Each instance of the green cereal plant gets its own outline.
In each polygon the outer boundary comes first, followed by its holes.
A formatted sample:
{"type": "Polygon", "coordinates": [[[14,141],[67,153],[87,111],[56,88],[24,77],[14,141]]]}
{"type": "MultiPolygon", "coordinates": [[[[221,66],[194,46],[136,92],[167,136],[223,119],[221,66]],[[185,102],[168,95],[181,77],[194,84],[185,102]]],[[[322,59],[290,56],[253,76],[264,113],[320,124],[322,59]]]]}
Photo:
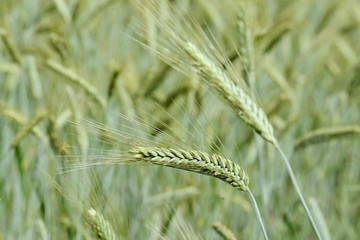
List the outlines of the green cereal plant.
{"type": "MultiPolygon", "coordinates": [[[[262,231],[264,238],[268,239],[266,231],[263,223],[260,214],[255,198],[249,188],[249,178],[244,169],[227,157],[212,153],[212,154],[194,149],[186,143],[182,144],[182,148],[176,146],[173,147],[151,141],[140,135],[140,130],[134,133],[128,133],[122,130],[115,130],[108,127],[92,121],[85,121],[82,127],[88,128],[89,131],[97,130],[102,132],[104,138],[103,142],[111,144],[120,147],[119,152],[105,151],[106,156],[94,156],[95,162],[90,158],[88,163],[77,163],[69,165],[69,171],[102,165],[109,165],[129,163],[144,163],[169,167],[210,176],[226,182],[236,189],[248,193],[252,203],[262,231]],[[105,160],[99,161],[96,159],[103,159],[105,160]]],[[[137,124],[142,125],[143,123],[137,123],[138,120],[125,119],[135,125],[137,124]]],[[[134,126],[127,127],[135,130],[134,126]]]]}
{"type": "MultiPolygon", "coordinates": [[[[145,43],[141,43],[145,48],[154,53],[161,59],[181,72],[189,75],[189,68],[196,72],[201,78],[202,82],[209,86],[227,105],[231,107],[236,114],[265,140],[271,143],[280,154],[283,160],[291,180],[314,230],[318,238],[321,239],[315,223],[299,187],[296,178],[287,158],[273,133],[273,128],[265,113],[253,97],[244,80],[238,73],[219,45],[213,37],[209,37],[195,21],[186,19],[175,7],[167,6],[170,11],[171,18],[161,11],[163,2],[156,1],[146,4],[141,4],[143,1],[139,1],[141,11],[152,19],[157,25],[161,32],[158,34],[157,39],[161,48],[155,49],[145,43]]],[[[142,31],[146,32],[146,27],[142,26],[142,31]]],[[[251,49],[248,49],[248,53],[251,53],[251,49]]]]}

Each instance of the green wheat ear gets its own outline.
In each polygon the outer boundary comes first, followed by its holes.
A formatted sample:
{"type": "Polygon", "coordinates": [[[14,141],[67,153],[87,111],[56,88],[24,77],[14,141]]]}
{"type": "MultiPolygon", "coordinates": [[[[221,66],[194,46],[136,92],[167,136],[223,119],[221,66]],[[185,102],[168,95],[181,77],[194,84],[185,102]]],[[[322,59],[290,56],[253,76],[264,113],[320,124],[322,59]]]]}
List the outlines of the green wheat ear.
{"type": "Polygon", "coordinates": [[[105,218],[102,214],[98,213],[95,209],[91,208],[89,208],[86,212],[87,217],[90,224],[93,228],[95,233],[99,240],[115,240],[117,239],[116,235],[112,226],[105,218]]]}
{"type": "Polygon", "coordinates": [[[244,170],[230,159],[214,154],[209,154],[204,152],[193,150],[176,149],[172,148],[144,147],[136,147],[129,151],[133,158],[138,161],[147,163],[175,168],[211,176],[222,180],[234,187],[234,188],[248,193],[252,203],[261,228],[264,239],[268,239],[267,233],[264,226],[256,201],[248,186],[249,182],[248,176],[244,170]]]}

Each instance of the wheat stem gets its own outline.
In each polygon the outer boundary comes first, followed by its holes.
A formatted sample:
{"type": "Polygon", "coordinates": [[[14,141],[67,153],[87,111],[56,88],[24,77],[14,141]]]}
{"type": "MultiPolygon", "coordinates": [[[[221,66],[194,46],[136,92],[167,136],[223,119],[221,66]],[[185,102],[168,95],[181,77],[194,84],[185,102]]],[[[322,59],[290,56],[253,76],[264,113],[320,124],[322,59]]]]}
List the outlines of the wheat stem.
{"type": "Polygon", "coordinates": [[[262,232],[263,235],[265,240],[268,240],[268,238],[265,227],[264,226],[260,213],[259,208],[258,208],[256,200],[253,195],[251,191],[249,189],[248,192],[250,198],[255,211],[255,213],[258,219],[262,232]]]}
{"type": "Polygon", "coordinates": [[[275,145],[273,146],[277,149],[281,156],[289,174],[291,180],[296,192],[299,197],[307,216],[310,221],[310,222],[317,237],[317,239],[321,240],[322,238],[314,221],[310,211],[305,200],[299,187],[295,176],[290,164],[286,156],[283,152],[279,145],[275,145]]]}

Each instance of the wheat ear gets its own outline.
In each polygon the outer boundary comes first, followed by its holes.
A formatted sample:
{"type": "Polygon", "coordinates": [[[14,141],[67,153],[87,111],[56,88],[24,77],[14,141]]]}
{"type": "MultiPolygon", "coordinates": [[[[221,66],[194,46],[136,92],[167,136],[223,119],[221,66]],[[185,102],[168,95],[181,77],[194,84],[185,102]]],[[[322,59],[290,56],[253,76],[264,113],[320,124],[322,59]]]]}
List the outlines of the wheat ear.
{"type": "Polygon", "coordinates": [[[70,69],[65,67],[58,63],[50,59],[45,63],[52,69],[52,70],[63,76],[70,81],[75,84],[82,88],[82,89],[98,103],[104,108],[106,105],[106,101],[103,97],[94,86],[90,84],[87,80],[78,75],[70,69]]]}
{"type": "Polygon", "coordinates": [[[86,212],[86,214],[88,218],[89,223],[94,229],[96,236],[101,240],[113,240],[117,239],[113,228],[111,224],[106,220],[104,216],[98,213],[95,209],[91,208],[89,208],[86,212]]]}
{"type": "Polygon", "coordinates": [[[211,176],[222,180],[228,183],[236,189],[247,192],[250,197],[263,234],[264,238],[268,239],[266,231],[263,223],[260,214],[256,201],[248,187],[249,181],[248,175],[246,173],[241,167],[229,159],[215,154],[210,154],[195,150],[188,150],[168,148],[150,147],[139,147],[129,150],[135,160],[152,164],[166,166],[211,176]]]}
{"type": "Polygon", "coordinates": [[[16,47],[16,46],[12,40],[7,33],[7,31],[3,29],[0,28],[0,37],[1,37],[3,42],[9,53],[9,54],[13,61],[20,65],[21,65],[21,56],[20,52],[16,47]]]}
{"type": "Polygon", "coordinates": [[[335,138],[354,135],[360,135],[360,126],[338,126],[340,127],[324,128],[318,129],[307,133],[300,137],[295,141],[294,151],[295,149],[295,151],[299,149],[304,148],[309,145],[315,144],[323,142],[328,141],[335,138]]]}
{"type": "Polygon", "coordinates": [[[174,21],[164,19],[159,10],[159,6],[155,3],[148,8],[144,7],[143,9],[145,13],[149,13],[164,32],[166,37],[159,37],[159,42],[163,43],[162,49],[156,50],[144,44],[147,49],[154,52],[160,58],[176,69],[184,73],[188,70],[187,68],[190,64],[194,70],[198,72],[204,83],[205,83],[215,90],[235,112],[243,120],[248,124],[266,140],[273,144],[280,154],[285,164],[291,180],[317,236],[319,240],[321,238],[305,201],[303,197],[292,169],[287,158],[278,144],[277,140],[274,136],[272,126],[264,112],[250,96],[244,84],[244,81],[238,75],[231,64],[228,58],[223,55],[218,49],[218,45],[214,46],[200,27],[194,29],[192,25],[184,20],[179,12],[174,11],[174,14],[179,16],[182,21],[182,26],[174,21]],[[194,36],[187,34],[186,31],[192,32],[194,36]],[[224,64],[227,71],[224,70],[224,64]]]}
{"type": "Polygon", "coordinates": [[[236,240],[236,237],[232,231],[220,222],[216,222],[211,225],[214,230],[225,240],[236,240]]]}
{"type": "Polygon", "coordinates": [[[16,135],[11,143],[10,149],[11,147],[11,149],[17,145],[18,145],[21,140],[38,124],[41,120],[47,116],[47,111],[43,109],[40,109],[35,115],[26,125],[24,125],[16,135]]]}
{"type": "Polygon", "coordinates": [[[238,115],[244,121],[255,129],[263,138],[271,143],[276,144],[277,142],[273,134],[273,128],[264,112],[239,84],[237,84],[225,73],[221,67],[216,64],[199,50],[195,45],[188,41],[185,45],[185,50],[192,58],[197,70],[201,72],[207,84],[218,92],[218,93],[238,115]]]}
{"type": "Polygon", "coordinates": [[[249,179],[244,170],[232,161],[224,157],[214,154],[208,154],[200,151],[192,150],[185,150],[168,148],[148,147],[138,147],[130,151],[134,156],[135,159],[157,165],[161,165],[186,170],[216,177],[228,183],[237,189],[247,192],[248,188],[249,179]]]}
{"type": "MultiPolygon", "coordinates": [[[[23,126],[27,125],[29,120],[23,115],[15,109],[6,107],[3,107],[3,109],[1,109],[3,116],[6,117],[20,125],[23,126]]],[[[48,140],[39,127],[35,126],[29,130],[40,140],[42,141],[45,146],[48,142],[48,140]]]]}

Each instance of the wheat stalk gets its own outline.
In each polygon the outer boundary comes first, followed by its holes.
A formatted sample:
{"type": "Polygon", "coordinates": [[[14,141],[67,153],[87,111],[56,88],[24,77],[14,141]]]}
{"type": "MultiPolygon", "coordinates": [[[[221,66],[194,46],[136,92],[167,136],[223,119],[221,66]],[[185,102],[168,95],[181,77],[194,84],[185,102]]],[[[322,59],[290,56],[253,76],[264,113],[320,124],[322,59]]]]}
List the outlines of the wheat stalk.
{"type": "Polygon", "coordinates": [[[325,218],[315,198],[314,197],[310,197],[309,200],[309,204],[311,209],[314,214],[314,218],[316,219],[319,226],[320,233],[324,240],[330,240],[331,238],[327,224],[325,220],[325,218]]]}

